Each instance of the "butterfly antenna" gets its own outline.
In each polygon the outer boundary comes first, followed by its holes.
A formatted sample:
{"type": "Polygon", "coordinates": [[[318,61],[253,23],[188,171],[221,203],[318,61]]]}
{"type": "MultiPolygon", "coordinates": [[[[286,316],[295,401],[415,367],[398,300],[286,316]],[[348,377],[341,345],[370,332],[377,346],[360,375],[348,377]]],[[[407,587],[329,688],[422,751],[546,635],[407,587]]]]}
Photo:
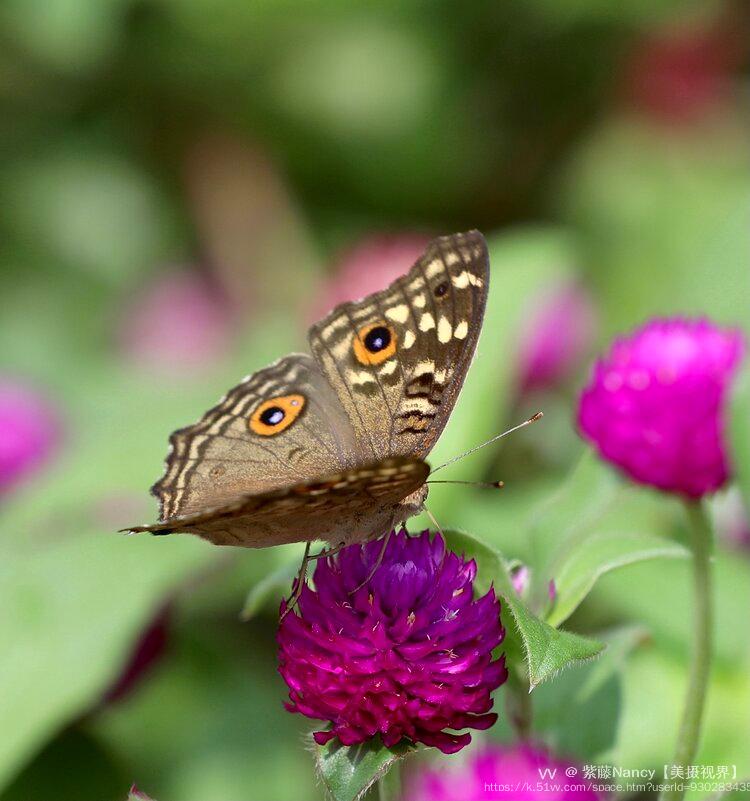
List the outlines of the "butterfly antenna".
{"type": "Polygon", "coordinates": [[[501,489],[505,486],[503,481],[495,481],[491,482],[483,481],[449,480],[437,480],[435,481],[427,481],[426,484],[456,484],[472,486],[494,489],[501,489]]]}
{"type": "Polygon", "coordinates": [[[450,459],[432,470],[431,469],[430,476],[447,466],[489,445],[506,436],[535,422],[543,417],[543,413],[540,411],[527,420],[501,433],[478,445],[461,454],[450,459]]]}

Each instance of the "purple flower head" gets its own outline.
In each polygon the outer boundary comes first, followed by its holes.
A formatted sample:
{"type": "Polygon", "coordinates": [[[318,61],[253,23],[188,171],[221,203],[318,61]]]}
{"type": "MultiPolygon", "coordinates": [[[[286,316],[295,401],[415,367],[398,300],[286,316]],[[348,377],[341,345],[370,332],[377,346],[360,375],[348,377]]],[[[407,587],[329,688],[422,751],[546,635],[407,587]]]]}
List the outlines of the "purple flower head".
{"type": "Polygon", "coordinates": [[[525,322],[520,336],[519,355],[520,383],[524,391],[547,388],[561,381],[579,363],[591,344],[597,324],[595,307],[591,298],[583,288],[574,284],[564,284],[553,288],[537,300],[535,307],[525,322]]]}
{"type": "Polygon", "coordinates": [[[579,770],[572,779],[566,775],[566,769],[576,768],[571,763],[549,755],[535,746],[524,744],[513,748],[494,745],[475,750],[463,763],[423,770],[414,777],[405,797],[413,801],[499,801],[596,801],[601,797],[582,776],[579,770]],[[541,782],[549,786],[540,788],[541,782]]]}
{"type": "Polygon", "coordinates": [[[472,740],[469,733],[454,734],[445,730],[488,729],[497,719],[490,694],[508,678],[503,657],[492,661],[492,652],[502,641],[505,633],[500,620],[500,604],[492,590],[476,601],[473,597],[476,564],[448,551],[440,534],[431,539],[428,530],[413,538],[403,531],[392,534],[382,561],[372,577],[365,582],[377,561],[383,541],[348,546],[334,558],[318,561],[314,576],[316,590],[305,587],[299,601],[299,614],[292,612],[283,619],[278,633],[280,672],[290,689],[287,710],[332,723],[330,730],[314,732],[315,741],[321,745],[336,737],[345,746],[361,743],[379,734],[385,746],[393,746],[404,738],[454,754],[472,740]]]}
{"type": "Polygon", "coordinates": [[[724,407],[729,383],[742,357],[743,341],[739,332],[721,329],[706,320],[693,321],[675,319],[651,321],[628,337],[615,341],[608,355],[596,364],[590,383],[581,395],[578,420],[582,431],[604,458],[618,466],[637,481],[696,499],[723,486],[730,469],[722,440],[724,407]]]}
{"type": "Polygon", "coordinates": [[[60,437],[60,423],[57,414],[48,401],[27,385],[11,379],[0,377],[0,495],[30,475],[47,461],[58,444],[60,437]]]}

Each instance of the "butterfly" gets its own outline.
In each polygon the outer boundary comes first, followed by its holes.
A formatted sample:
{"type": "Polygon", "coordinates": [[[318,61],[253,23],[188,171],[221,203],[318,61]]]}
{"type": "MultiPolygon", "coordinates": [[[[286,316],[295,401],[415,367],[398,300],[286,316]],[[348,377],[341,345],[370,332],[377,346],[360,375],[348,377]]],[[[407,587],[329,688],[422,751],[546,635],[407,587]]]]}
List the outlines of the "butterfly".
{"type": "Polygon", "coordinates": [[[339,546],[375,538],[422,510],[428,489],[426,483],[430,470],[425,460],[446,424],[465,379],[481,329],[488,291],[489,263],[486,241],[478,231],[435,238],[410,270],[386,289],[354,302],[341,304],[308,331],[310,354],[291,354],[245,378],[197,422],[172,433],[164,475],[151,489],[161,504],[159,522],[124,530],[157,534],[192,533],[215,544],[257,548],[320,539],[339,546]]]}

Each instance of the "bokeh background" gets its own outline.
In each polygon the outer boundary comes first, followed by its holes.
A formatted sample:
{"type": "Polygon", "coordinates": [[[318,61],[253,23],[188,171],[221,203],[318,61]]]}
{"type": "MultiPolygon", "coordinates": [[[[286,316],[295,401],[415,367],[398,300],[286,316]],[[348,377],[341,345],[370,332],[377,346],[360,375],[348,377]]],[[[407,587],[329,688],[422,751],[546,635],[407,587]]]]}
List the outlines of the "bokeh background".
{"type": "MultiPolygon", "coordinates": [[[[284,686],[275,669],[276,594],[246,623],[239,618],[248,589],[298,559],[298,550],[226,552],[187,537],[123,537],[115,529],[155,517],[148,486],[160,475],[168,433],[196,418],[244,375],[305,344],[305,326],[336,303],[382,287],[407,268],[430,236],[479,227],[491,243],[492,298],[473,372],[434,459],[448,458],[540,408],[545,421],[451,468],[451,478],[504,478],[503,495],[466,488],[433,488],[431,507],[443,526],[459,525],[491,541],[509,557],[525,559],[535,512],[582,455],[573,422],[576,393],[596,352],[613,335],[657,313],[701,314],[750,329],[750,269],[748,265],[750,11],[744,2],[532,0],[391,3],[259,0],[5,0],[0,6],[0,716],[1,801],[107,801],[124,798],[132,781],[161,801],[309,801],[322,797],[301,741],[309,722],[283,712],[284,686]]],[[[621,623],[643,626],[644,635],[607,690],[605,720],[570,707],[570,684],[538,690],[537,736],[582,761],[657,768],[669,760],[685,680],[690,636],[687,565],[652,561],[605,577],[569,624],[581,632],[621,623]]],[[[701,762],[732,765],[750,775],[749,530],[732,490],[716,498],[718,647],[701,762]]],[[[679,532],[680,522],[666,504],[658,525],[679,532]]],[[[502,722],[488,737],[510,736],[502,722]]]]}

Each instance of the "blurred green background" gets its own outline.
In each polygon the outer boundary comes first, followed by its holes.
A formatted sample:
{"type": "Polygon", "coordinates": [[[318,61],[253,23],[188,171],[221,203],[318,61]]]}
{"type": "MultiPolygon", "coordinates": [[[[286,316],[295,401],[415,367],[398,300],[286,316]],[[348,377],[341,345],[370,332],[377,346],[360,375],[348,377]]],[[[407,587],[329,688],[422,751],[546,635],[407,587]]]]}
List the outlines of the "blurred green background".
{"type": "MultiPolygon", "coordinates": [[[[612,336],[655,314],[701,314],[750,329],[748,85],[750,14],[744,2],[541,0],[393,3],[257,0],[4,0],[0,6],[0,347],[3,380],[22,383],[45,400],[60,432],[43,466],[0,493],[0,801],[115,801],[133,781],[161,801],[306,801],[323,797],[301,740],[310,723],[282,711],[285,688],[275,669],[275,600],[247,624],[238,619],[245,595],[257,581],[297,558],[298,550],[226,552],[187,537],[122,537],[115,529],[156,516],[147,488],[160,474],[169,432],[193,421],[244,375],[305,344],[305,326],[335,303],[377,288],[406,269],[429,236],[479,227],[491,243],[492,295],[475,366],[434,460],[446,459],[541,407],[545,421],[451,469],[451,478],[504,478],[502,496],[466,488],[433,488],[431,507],[443,526],[460,526],[490,540],[510,558],[531,559],[528,533],[536,511],[584,451],[573,430],[575,399],[593,355],[612,336]],[[539,312],[557,287],[571,287],[585,299],[566,316],[577,332],[558,375],[529,381],[524,355],[539,312]]],[[[681,562],[649,562],[606,577],[570,622],[580,632],[635,623],[645,628],[641,643],[615,673],[595,721],[583,707],[561,715],[575,672],[538,691],[538,736],[581,761],[660,768],[671,753],[689,651],[688,573],[681,562]]],[[[742,514],[730,489],[715,500],[720,542],[717,558],[718,647],[701,762],[733,765],[750,776],[749,562],[742,514]]],[[[680,515],[641,491],[627,517],[679,537],[680,515]]],[[[509,737],[502,723],[486,736],[509,737]]]]}

